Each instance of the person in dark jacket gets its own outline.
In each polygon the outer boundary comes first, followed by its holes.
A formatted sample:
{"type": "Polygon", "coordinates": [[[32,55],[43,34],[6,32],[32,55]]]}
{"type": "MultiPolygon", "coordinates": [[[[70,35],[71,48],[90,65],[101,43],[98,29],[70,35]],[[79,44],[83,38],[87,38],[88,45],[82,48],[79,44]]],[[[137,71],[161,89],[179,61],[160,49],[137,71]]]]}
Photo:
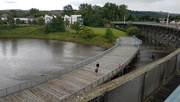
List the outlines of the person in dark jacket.
{"type": "Polygon", "coordinates": [[[95,72],[98,73],[98,69],[100,65],[101,64],[97,63],[96,66],[95,72]]]}

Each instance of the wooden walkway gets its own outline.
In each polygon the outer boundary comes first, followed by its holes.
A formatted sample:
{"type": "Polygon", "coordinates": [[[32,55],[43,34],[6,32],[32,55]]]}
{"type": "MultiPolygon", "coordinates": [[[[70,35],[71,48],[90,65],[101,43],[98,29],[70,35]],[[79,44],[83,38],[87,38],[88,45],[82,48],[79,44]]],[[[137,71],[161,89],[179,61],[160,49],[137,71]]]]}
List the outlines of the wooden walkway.
{"type": "Polygon", "coordinates": [[[108,73],[114,69],[117,68],[118,64],[120,64],[126,61],[137,49],[137,47],[133,45],[134,38],[130,37],[121,37],[122,42],[123,42],[122,46],[119,46],[113,50],[113,51],[99,59],[79,69],[66,74],[54,79],[50,80],[49,81],[34,87],[6,96],[1,98],[0,101],[5,102],[57,102],[64,98],[64,97],[68,96],[77,91],[89,85],[108,73]],[[95,72],[95,66],[97,62],[100,64],[99,70],[97,74],[95,72]]]}

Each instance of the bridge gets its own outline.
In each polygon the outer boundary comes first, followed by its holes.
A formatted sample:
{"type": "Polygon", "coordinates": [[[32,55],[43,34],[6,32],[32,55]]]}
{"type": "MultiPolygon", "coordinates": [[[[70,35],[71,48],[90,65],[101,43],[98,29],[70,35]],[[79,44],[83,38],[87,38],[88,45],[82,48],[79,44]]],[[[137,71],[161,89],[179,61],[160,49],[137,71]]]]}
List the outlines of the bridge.
{"type": "MultiPolygon", "coordinates": [[[[138,47],[131,43],[119,43],[122,45],[117,47],[117,46],[106,55],[102,54],[101,58],[97,56],[97,61],[89,63],[86,62],[79,66],[79,64],[75,67],[69,68],[74,70],[74,71],[67,69],[61,72],[62,75],[52,80],[46,81],[41,81],[45,83],[23,90],[21,88],[24,84],[16,86],[15,89],[19,88],[19,92],[15,93],[14,87],[5,89],[0,91],[0,95],[4,96],[0,100],[5,101],[38,101],[63,101],[83,102],[87,101],[92,102],[119,102],[120,99],[126,102],[143,102],[149,99],[154,99],[150,97],[155,97],[157,90],[161,90],[174,76],[178,76],[178,74],[180,67],[180,30],[175,27],[156,24],[132,23],[137,26],[142,30],[142,34],[140,37],[158,46],[168,48],[167,50],[171,52],[168,56],[140,68],[136,70],[109,82],[102,85],[101,84],[105,82],[119,72],[120,72],[129,64],[132,59],[138,52],[138,47]],[[97,77],[94,73],[94,69],[96,62],[99,62],[101,67],[100,67],[97,77]],[[120,63],[122,67],[116,67],[120,63]],[[76,79],[81,82],[74,82],[76,79]],[[76,67],[81,66],[80,70],[76,67]],[[68,87],[67,89],[59,86],[68,87]],[[72,83],[74,84],[69,84],[67,83],[72,83]],[[67,72],[66,74],[63,72],[67,72]],[[78,76],[77,78],[74,76],[78,76]]],[[[122,27],[128,25],[120,22],[114,22],[115,26],[122,27]]],[[[30,86],[36,84],[40,84],[33,81],[30,86]]],[[[122,42],[128,42],[126,41],[122,38],[122,42]]],[[[44,75],[45,79],[51,79],[45,76],[44,75]]],[[[129,40],[128,41],[132,42],[135,40],[129,40]]]]}
{"type": "MultiPolygon", "coordinates": [[[[169,26],[155,23],[133,22],[134,25],[139,27],[141,29],[142,33],[139,37],[155,45],[167,48],[167,50],[171,52],[170,54],[163,58],[147,65],[140,68],[136,70],[118,78],[112,81],[98,87],[80,96],[73,100],[71,101],[76,102],[84,101],[93,102],[117,102],[121,101],[126,102],[145,102],[143,101],[152,102],[162,102],[166,100],[166,102],[180,102],[176,100],[178,100],[180,96],[179,96],[178,92],[179,88],[178,88],[173,92],[172,96],[171,93],[180,83],[179,77],[180,63],[180,32],[179,28],[174,25],[169,26]],[[165,99],[169,96],[171,96],[167,99],[165,99]]],[[[127,24],[123,22],[110,22],[113,23],[117,27],[121,27],[126,28],[127,24]]]]}
{"type": "Polygon", "coordinates": [[[164,47],[160,46],[140,46],[140,51],[153,52],[167,53],[170,53],[170,51],[167,51],[169,50],[164,47]]]}
{"type": "Polygon", "coordinates": [[[98,55],[92,58],[88,59],[88,60],[92,62],[85,61],[81,63],[66,69],[66,72],[62,71],[61,72],[62,75],[55,78],[51,78],[48,76],[43,76],[39,79],[18,85],[14,86],[1,90],[0,89],[0,94],[2,98],[0,100],[3,102],[26,102],[24,101],[33,102],[51,102],[66,101],[74,98],[78,96],[105,82],[124,69],[131,61],[137,54],[139,50],[139,46],[134,46],[134,41],[135,41],[139,40],[137,38],[129,37],[121,37],[120,39],[121,43],[117,38],[117,43],[113,48],[109,49],[100,55],[98,55]],[[97,62],[101,65],[100,66],[98,73],[95,73],[94,71],[96,67],[95,66],[97,62]],[[121,66],[117,65],[121,64],[121,66]],[[118,45],[120,44],[121,46],[118,45]],[[67,71],[70,70],[72,71],[67,71]],[[52,80],[47,80],[50,79],[52,80]]]}

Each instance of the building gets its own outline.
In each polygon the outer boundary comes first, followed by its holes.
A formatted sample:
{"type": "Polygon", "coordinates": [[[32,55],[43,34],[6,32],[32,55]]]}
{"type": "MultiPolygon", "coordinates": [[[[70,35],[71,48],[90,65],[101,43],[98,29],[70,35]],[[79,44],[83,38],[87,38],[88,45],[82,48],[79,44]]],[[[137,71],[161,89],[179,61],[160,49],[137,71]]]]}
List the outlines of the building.
{"type": "Polygon", "coordinates": [[[55,15],[51,16],[50,16],[46,14],[44,18],[45,20],[46,25],[47,23],[52,22],[50,21],[54,18],[53,17],[57,18],[56,17],[55,15]]]}
{"type": "Polygon", "coordinates": [[[16,19],[20,19],[20,24],[28,24],[29,20],[32,21],[33,21],[33,18],[14,18],[16,24],[16,19]]]}
{"type": "Polygon", "coordinates": [[[72,25],[71,21],[71,17],[67,15],[64,16],[64,21],[68,20],[69,22],[70,23],[65,25],[67,26],[70,26],[71,23],[72,25]]]}
{"type": "MultiPolygon", "coordinates": [[[[81,25],[83,25],[83,20],[81,15],[70,15],[72,16],[65,15],[64,17],[64,21],[68,20],[69,22],[69,24],[73,24],[75,22],[80,22],[81,25]]],[[[46,14],[44,18],[45,19],[45,23],[47,23],[52,22],[50,21],[54,18],[53,17],[57,18],[56,17],[55,15],[51,16],[50,16],[46,14]]],[[[68,25],[67,24],[67,26],[68,26],[68,25]]]]}
{"type": "Polygon", "coordinates": [[[73,24],[75,22],[80,22],[80,25],[83,25],[83,20],[81,15],[71,15],[71,24],[73,24]]]}
{"type": "Polygon", "coordinates": [[[3,14],[0,16],[1,20],[7,20],[8,15],[7,14],[3,14]]]}

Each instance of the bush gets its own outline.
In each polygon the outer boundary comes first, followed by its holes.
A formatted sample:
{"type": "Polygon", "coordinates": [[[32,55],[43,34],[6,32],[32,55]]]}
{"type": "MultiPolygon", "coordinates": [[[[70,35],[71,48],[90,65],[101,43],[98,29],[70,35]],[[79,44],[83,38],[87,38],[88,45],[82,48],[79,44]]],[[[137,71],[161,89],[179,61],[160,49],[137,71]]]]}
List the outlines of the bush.
{"type": "Polygon", "coordinates": [[[95,37],[97,35],[95,35],[93,30],[89,28],[85,27],[83,27],[81,31],[80,32],[81,36],[82,34],[82,38],[87,39],[89,39],[95,37]]]}
{"type": "Polygon", "coordinates": [[[128,22],[126,28],[126,30],[131,27],[136,27],[131,23],[133,22],[128,22]]]}
{"type": "Polygon", "coordinates": [[[54,32],[64,32],[65,31],[65,27],[63,18],[59,16],[55,18],[54,16],[52,20],[50,23],[46,24],[45,29],[46,34],[47,33],[54,32]]]}
{"type": "Polygon", "coordinates": [[[81,27],[80,22],[74,22],[71,26],[72,29],[76,30],[76,34],[77,32],[78,34],[81,29],[81,27]]]}
{"type": "Polygon", "coordinates": [[[107,40],[108,39],[109,42],[112,42],[114,37],[112,30],[109,28],[107,28],[104,36],[107,40]]]}
{"type": "Polygon", "coordinates": [[[126,32],[126,29],[124,28],[119,27],[115,27],[115,29],[122,30],[120,31],[126,32]]]}
{"type": "Polygon", "coordinates": [[[135,35],[139,35],[140,33],[140,29],[137,27],[129,27],[126,31],[129,36],[135,35]]]}
{"type": "Polygon", "coordinates": [[[0,25],[0,30],[6,30],[15,29],[17,26],[14,24],[9,25],[5,24],[1,24],[3,25],[0,25]]]}

